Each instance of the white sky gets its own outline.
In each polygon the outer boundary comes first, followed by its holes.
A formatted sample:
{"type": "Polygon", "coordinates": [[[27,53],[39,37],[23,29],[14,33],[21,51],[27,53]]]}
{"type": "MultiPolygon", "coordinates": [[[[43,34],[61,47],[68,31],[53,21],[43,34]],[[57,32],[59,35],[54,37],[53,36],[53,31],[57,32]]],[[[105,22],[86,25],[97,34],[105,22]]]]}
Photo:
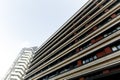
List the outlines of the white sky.
{"type": "Polygon", "coordinates": [[[20,51],[22,47],[40,46],[45,40],[49,38],[49,36],[53,34],[58,28],[74,14],[83,4],[89,0],[0,0],[0,80],[4,77],[5,74],[8,70],[12,64],[16,57],[20,51]]]}

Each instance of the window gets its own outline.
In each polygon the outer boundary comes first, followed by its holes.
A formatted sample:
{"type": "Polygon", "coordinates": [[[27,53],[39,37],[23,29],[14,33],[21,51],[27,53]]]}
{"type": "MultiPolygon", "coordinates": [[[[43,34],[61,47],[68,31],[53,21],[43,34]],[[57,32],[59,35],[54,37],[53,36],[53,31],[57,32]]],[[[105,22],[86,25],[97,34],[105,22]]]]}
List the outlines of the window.
{"type": "Polygon", "coordinates": [[[117,48],[120,49],[120,45],[118,45],[117,48]]]}
{"type": "Polygon", "coordinates": [[[111,21],[112,19],[111,18],[106,21],[111,21]]]}
{"type": "Polygon", "coordinates": [[[114,30],[112,31],[113,33],[117,31],[118,30],[114,30]]]}
{"type": "Polygon", "coordinates": [[[94,56],[94,59],[97,59],[97,56],[94,56]]]}
{"type": "Polygon", "coordinates": [[[112,48],[113,51],[117,51],[117,49],[115,46],[113,47],[112,48]]]}
{"type": "Polygon", "coordinates": [[[87,48],[87,46],[84,46],[83,49],[87,48]]]}
{"type": "Polygon", "coordinates": [[[86,63],[90,62],[89,61],[89,59],[86,59],[86,63]]]}
{"type": "Polygon", "coordinates": [[[90,46],[93,44],[89,43],[89,47],[90,46]]]}
{"type": "Polygon", "coordinates": [[[118,29],[116,30],[120,30],[120,26],[116,28],[118,29]]]}
{"type": "Polygon", "coordinates": [[[83,65],[84,64],[87,62],[83,61],[83,65]]]}
{"type": "Polygon", "coordinates": [[[108,35],[111,35],[112,33],[113,32],[109,32],[108,35]]]}
{"type": "Polygon", "coordinates": [[[90,60],[91,61],[95,60],[91,57],[90,60]]]}
{"type": "Polygon", "coordinates": [[[82,48],[80,48],[80,51],[84,49],[82,48]]]}
{"type": "Polygon", "coordinates": [[[105,34],[104,37],[107,37],[109,35],[105,34]]]}

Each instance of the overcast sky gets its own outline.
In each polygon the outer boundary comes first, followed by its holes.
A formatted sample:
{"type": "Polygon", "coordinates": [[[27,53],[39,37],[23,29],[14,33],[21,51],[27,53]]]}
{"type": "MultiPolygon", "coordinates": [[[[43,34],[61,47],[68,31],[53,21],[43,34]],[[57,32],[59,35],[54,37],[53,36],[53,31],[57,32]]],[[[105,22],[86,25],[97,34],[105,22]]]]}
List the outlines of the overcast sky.
{"type": "Polygon", "coordinates": [[[79,8],[89,0],[0,0],[0,80],[3,77],[10,67],[18,54],[22,48],[23,47],[40,46],[44,41],[48,39],[50,35],[51,35],[75,13],[79,8]]]}

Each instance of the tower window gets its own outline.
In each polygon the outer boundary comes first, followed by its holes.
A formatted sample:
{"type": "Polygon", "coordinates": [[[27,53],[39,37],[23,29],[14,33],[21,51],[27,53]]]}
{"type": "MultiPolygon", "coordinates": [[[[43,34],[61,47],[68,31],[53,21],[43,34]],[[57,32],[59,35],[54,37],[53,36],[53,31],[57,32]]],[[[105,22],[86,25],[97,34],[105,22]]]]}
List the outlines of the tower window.
{"type": "Polygon", "coordinates": [[[115,46],[113,47],[112,48],[113,51],[117,51],[117,49],[115,46]]]}

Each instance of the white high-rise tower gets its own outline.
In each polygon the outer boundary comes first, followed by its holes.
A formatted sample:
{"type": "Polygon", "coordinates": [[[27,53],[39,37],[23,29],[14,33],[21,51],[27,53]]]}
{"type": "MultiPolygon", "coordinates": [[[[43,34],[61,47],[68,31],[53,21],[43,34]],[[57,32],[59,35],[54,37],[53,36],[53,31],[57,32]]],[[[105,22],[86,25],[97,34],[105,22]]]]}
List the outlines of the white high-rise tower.
{"type": "Polygon", "coordinates": [[[7,74],[4,79],[5,80],[23,80],[24,77],[30,63],[30,61],[31,61],[34,54],[37,49],[37,47],[32,47],[30,48],[23,48],[18,56],[9,70],[7,74]]]}

